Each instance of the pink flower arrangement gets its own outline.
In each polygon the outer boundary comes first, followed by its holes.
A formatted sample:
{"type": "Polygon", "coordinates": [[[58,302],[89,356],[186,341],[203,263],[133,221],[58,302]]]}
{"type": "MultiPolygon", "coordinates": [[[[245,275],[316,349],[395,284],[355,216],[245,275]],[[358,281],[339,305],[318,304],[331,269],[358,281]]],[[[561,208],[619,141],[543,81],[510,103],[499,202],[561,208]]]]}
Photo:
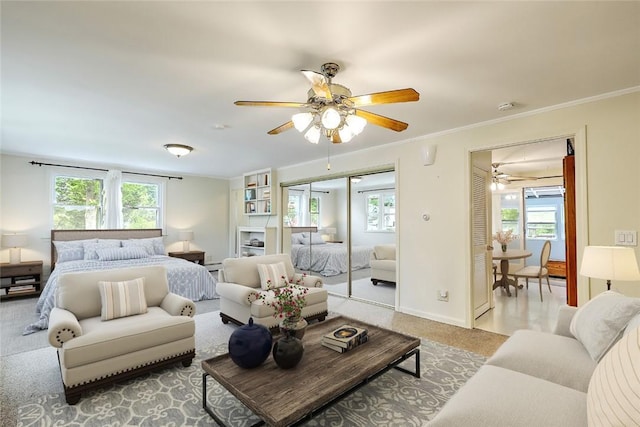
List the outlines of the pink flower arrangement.
{"type": "Polygon", "coordinates": [[[502,245],[505,245],[509,243],[518,238],[518,235],[514,235],[512,230],[509,230],[505,231],[500,231],[496,232],[493,236],[493,239],[502,245]]]}
{"type": "Polygon", "coordinates": [[[266,305],[274,308],[274,317],[282,319],[286,317],[291,318],[300,318],[302,310],[306,305],[306,295],[308,291],[307,287],[297,286],[286,286],[273,289],[269,292],[262,292],[258,297],[266,305]]]}

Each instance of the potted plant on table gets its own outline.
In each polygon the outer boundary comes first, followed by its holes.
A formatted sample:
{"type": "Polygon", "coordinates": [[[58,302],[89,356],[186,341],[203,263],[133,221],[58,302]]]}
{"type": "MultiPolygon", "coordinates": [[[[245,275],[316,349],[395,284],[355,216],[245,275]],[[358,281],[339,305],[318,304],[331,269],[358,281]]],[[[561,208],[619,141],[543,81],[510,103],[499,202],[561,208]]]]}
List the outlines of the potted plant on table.
{"type": "MultiPolygon", "coordinates": [[[[306,296],[308,292],[307,288],[303,286],[284,286],[269,290],[271,292],[262,292],[258,298],[266,305],[274,309],[274,317],[281,320],[280,325],[280,329],[283,334],[291,334],[300,339],[303,337],[307,324],[306,320],[302,317],[302,310],[307,305],[306,296]]],[[[270,280],[266,282],[269,288],[270,280]]]]}

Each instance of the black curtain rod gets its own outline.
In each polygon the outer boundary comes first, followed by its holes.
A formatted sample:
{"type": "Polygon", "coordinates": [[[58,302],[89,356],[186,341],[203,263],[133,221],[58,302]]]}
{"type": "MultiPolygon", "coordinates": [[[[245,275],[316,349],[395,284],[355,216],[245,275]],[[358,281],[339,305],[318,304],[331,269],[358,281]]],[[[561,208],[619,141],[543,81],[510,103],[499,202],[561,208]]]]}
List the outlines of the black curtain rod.
{"type": "Polygon", "coordinates": [[[385,190],[395,190],[395,187],[389,187],[387,188],[378,188],[374,189],[362,190],[357,191],[358,193],[362,193],[378,191],[385,190]]]}
{"type": "MultiPolygon", "coordinates": [[[[102,171],[107,172],[110,170],[106,169],[86,167],[67,165],[46,163],[40,162],[31,161],[30,164],[40,166],[49,166],[70,168],[86,170],[102,171]]],[[[184,177],[176,176],[160,175],[156,174],[142,173],[136,172],[122,171],[122,173],[130,174],[135,175],[148,176],[165,178],[169,179],[177,179],[182,180],[184,177]]]]}

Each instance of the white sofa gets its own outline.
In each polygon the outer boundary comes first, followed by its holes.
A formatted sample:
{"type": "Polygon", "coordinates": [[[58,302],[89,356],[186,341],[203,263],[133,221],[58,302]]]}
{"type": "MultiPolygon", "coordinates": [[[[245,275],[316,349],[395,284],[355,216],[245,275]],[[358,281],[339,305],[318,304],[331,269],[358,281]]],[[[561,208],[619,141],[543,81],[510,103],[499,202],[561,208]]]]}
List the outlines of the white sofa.
{"type": "Polygon", "coordinates": [[[640,425],[640,329],[640,299],[624,297],[609,291],[595,298],[580,309],[567,306],[561,307],[557,324],[554,333],[525,330],[516,331],[479,370],[445,405],[427,427],[457,426],[528,427],[571,426],[640,425]],[[620,418],[617,399],[630,402],[622,403],[620,407],[630,407],[631,417],[621,424],[603,422],[607,418],[620,418]],[[636,391],[635,395],[623,389],[617,397],[613,384],[621,382],[610,371],[617,371],[636,391]],[[627,352],[629,340],[637,352],[613,370],[609,367],[623,359],[619,355],[627,352]],[[607,392],[601,392],[603,384],[607,392]]]}
{"type": "Polygon", "coordinates": [[[232,322],[239,325],[247,324],[251,316],[254,322],[265,326],[270,329],[276,329],[280,321],[274,317],[274,309],[258,299],[258,295],[264,292],[261,287],[257,264],[265,264],[284,263],[288,277],[292,283],[308,288],[306,298],[307,304],[302,311],[302,316],[308,321],[317,319],[321,321],[325,319],[328,313],[327,292],[323,287],[322,279],[317,276],[296,273],[288,254],[274,254],[268,255],[234,258],[228,258],[222,261],[222,267],[218,272],[218,282],[215,289],[220,296],[220,315],[223,323],[232,322]]]}
{"type": "Polygon", "coordinates": [[[195,305],[191,300],[169,292],[165,266],[146,266],[140,267],[61,274],[57,282],[56,305],[51,311],[48,330],[49,342],[57,351],[66,400],[70,404],[76,404],[84,391],[112,382],[128,379],[155,369],[182,362],[183,366],[189,366],[195,356],[195,323],[193,319],[195,312],[195,305]],[[102,301],[98,282],[117,282],[129,281],[143,277],[143,288],[147,311],[143,313],[102,321],[102,301]]]}
{"type": "Polygon", "coordinates": [[[370,257],[371,277],[372,285],[376,285],[381,281],[392,283],[396,282],[396,244],[389,244],[387,245],[375,245],[370,257]]]}

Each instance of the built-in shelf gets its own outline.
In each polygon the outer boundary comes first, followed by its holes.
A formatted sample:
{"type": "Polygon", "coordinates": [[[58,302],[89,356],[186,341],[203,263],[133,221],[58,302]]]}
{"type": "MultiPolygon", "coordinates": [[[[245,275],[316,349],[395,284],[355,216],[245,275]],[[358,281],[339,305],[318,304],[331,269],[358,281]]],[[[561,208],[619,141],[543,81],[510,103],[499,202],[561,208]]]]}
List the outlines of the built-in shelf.
{"type": "Polygon", "coordinates": [[[244,257],[260,255],[272,254],[276,252],[276,227],[238,227],[238,249],[237,251],[238,257],[244,257]]]}
{"type": "Polygon", "coordinates": [[[243,201],[245,215],[272,215],[275,211],[275,195],[273,189],[273,178],[271,169],[267,169],[249,173],[243,175],[244,183],[244,188],[243,201]]]}

